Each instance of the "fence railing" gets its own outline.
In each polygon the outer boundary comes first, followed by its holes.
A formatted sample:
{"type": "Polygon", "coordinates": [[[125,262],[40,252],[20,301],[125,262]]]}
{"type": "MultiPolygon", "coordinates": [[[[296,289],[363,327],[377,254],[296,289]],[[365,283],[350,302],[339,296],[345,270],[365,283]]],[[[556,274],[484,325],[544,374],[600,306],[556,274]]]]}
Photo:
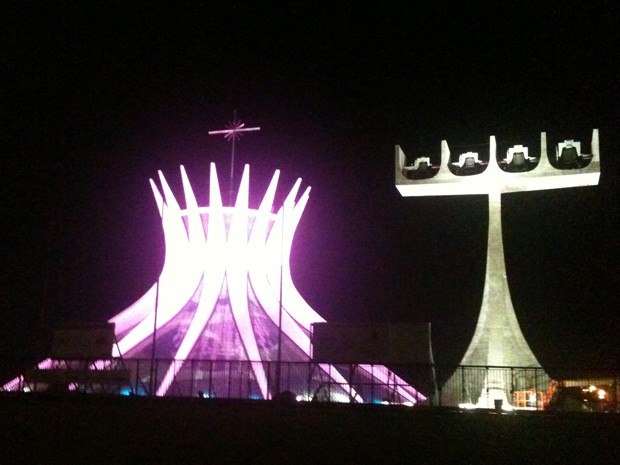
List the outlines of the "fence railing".
{"type": "Polygon", "coordinates": [[[468,408],[497,408],[499,404],[505,409],[542,410],[600,410],[617,412],[620,395],[620,374],[616,373],[605,376],[581,376],[552,379],[543,368],[519,367],[417,365],[402,365],[386,367],[382,365],[328,364],[310,362],[240,361],[218,360],[128,359],[104,360],[47,360],[0,387],[0,391],[43,392],[72,390],[81,392],[134,395],[157,395],[230,399],[272,399],[285,393],[306,401],[383,403],[401,403],[468,408]]]}

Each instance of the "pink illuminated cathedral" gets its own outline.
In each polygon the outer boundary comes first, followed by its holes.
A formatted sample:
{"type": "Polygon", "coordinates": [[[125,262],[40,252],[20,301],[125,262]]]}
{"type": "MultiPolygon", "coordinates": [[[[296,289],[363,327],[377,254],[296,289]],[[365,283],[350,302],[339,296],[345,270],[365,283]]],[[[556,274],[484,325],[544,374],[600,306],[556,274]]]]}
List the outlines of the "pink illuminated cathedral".
{"type": "MultiPolygon", "coordinates": [[[[112,355],[136,370],[135,360],[157,360],[155,373],[142,370],[141,382],[150,384],[152,393],[161,396],[200,391],[214,397],[226,397],[232,388],[240,396],[271,399],[286,386],[307,401],[315,398],[360,402],[373,402],[387,398],[403,403],[414,403],[425,400],[424,396],[386,367],[374,365],[339,366],[323,363],[311,364],[311,338],[312,324],[326,321],[312,309],[295,288],[291,278],[289,258],[294,234],[309,197],[309,186],[300,194],[301,179],[297,180],[276,214],[273,207],[279,175],[276,170],[258,209],[249,208],[249,165],[245,166],[234,206],[223,205],[215,164],[211,164],[208,207],[199,205],[184,168],[180,168],[184,193],[184,206],[180,205],[161,171],[159,175],[160,187],[151,179],[151,185],[161,217],[166,247],[164,265],[158,280],[140,299],[109,320],[115,327],[116,342],[112,355]]],[[[16,379],[3,387],[12,390],[21,387],[23,379],[16,379]]],[[[46,360],[38,366],[44,368],[54,362],[46,360]]]]}

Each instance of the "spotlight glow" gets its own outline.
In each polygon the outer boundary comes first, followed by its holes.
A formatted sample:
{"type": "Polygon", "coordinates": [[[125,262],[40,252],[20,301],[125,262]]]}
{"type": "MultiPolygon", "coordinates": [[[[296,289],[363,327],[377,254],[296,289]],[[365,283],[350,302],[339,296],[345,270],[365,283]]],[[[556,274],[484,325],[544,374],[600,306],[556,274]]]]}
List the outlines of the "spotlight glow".
{"type": "MultiPolygon", "coordinates": [[[[155,350],[155,358],[171,362],[154,382],[157,396],[172,395],[173,384],[187,383],[192,393],[203,392],[205,397],[230,387],[231,377],[256,386],[249,387],[247,396],[269,399],[276,395],[271,369],[274,362],[311,362],[311,324],[326,321],[308,305],[293,285],[289,261],[294,234],[309,197],[309,187],[298,197],[302,179],[297,180],[276,214],[271,212],[280,173],[276,171],[258,209],[249,207],[249,165],[245,166],[234,206],[223,206],[216,168],[210,164],[209,206],[199,206],[184,168],[180,166],[186,208],[180,206],[163,174],[159,172],[160,190],[154,180],[150,182],[162,223],[166,244],[164,265],[157,282],[132,305],[109,320],[114,325],[118,342],[112,356],[128,359],[145,359],[155,350]],[[188,368],[188,361],[250,362],[251,376],[235,374],[231,363],[208,374],[210,384],[206,384],[207,373],[188,368]]],[[[414,403],[427,399],[383,366],[359,365],[358,374],[368,383],[382,387],[402,402],[414,403]]],[[[316,364],[317,376],[334,389],[326,395],[332,400],[347,402],[363,402],[364,398],[333,365],[316,364]]],[[[300,372],[294,382],[301,386],[308,382],[308,374],[300,372]]],[[[312,393],[304,393],[303,398],[312,398],[312,393]]],[[[17,389],[19,378],[10,386],[17,389]]]]}

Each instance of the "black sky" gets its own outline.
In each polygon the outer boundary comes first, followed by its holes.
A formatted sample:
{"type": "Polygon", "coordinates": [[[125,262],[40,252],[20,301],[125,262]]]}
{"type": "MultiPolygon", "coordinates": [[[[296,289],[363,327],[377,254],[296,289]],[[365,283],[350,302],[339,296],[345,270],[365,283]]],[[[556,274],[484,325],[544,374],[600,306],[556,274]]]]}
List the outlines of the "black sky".
{"type": "Polygon", "coordinates": [[[162,170],[180,197],[179,165],[184,164],[201,200],[206,201],[209,162],[216,161],[222,179],[229,168],[230,144],[206,133],[230,122],[234,109],[244,122],[262,129],[243,138],[237,146],[238,176],[244,162],[251,165],[251,190],[258,203],[275,168],[282,170],[280,194],[284,195],[299,176],[313,189],[293,247],[293,278],[302,295],[327,321],[431,321],[436,355],[440,362],[458,363],[471,337],[482,297],[487,216],[486,197],[401,198],[393,184],[393,151],[397,143],[409,154],[438,154],[442,138],[453,146],[488,143],[490,134],[505,142],[537,144],[541,130],[554,139],[579,139],[588,144],[593,127],[600,129],[602,170],[600,186],[504,195],[504,236],[509,278],[517,314],[530,345],[545,367],[564,364],[618,366],[619,225],[618,147],[619,101],[619,10],[614,2],[554,2],[553,7],[541,7],[539,2],[469,2],[462,6],[433,5],[392,7],[340,5],[302,6],[287,2],[170,2],[57,2],[15,1],[5,10],[2,38],[2,198],[0,300],[1,358],[31,355],[48,340],[51,328],[67,321],[106,320],[135,301],[154,282],[163,262],[163,240],[148,180],[162,170]]]}

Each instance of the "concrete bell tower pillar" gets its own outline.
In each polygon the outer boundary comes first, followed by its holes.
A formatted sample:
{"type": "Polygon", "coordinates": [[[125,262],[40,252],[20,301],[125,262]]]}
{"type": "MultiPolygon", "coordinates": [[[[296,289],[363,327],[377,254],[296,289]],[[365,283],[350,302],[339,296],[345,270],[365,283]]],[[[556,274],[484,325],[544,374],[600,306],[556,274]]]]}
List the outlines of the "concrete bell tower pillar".
{"type": "Polygon", "coordinates": [[[483,297],[477,324],[473,337],[459,367],[443,387],[443,403],[449,405],[467,404],[471,406],[490,408],[499,400],[509,409],[513,390],[542,389],[549,380],[528,344],[521,330],[512,302],[507,278],[503,244],[501,216],[501,197],[503,193],[593,185],[598,184],[600,173],[598,129],[593,129],[590,154],[581,154],[581,142],[567,140],[557,145],[554,166],[550,163],[547,153],[546,133],[541,133],[540,157],[530,156],[528,147],[516,145],[507,150],[505,158],[498,162],[495,136],[490,136],[488,165],[473,152],[459,154],[458,161],[450,162],[450,151],[446,141],[442,141],[440,166],[432,167],[429,157],[417,157],[409,163],[400,147],[396,145],[395,164],[396,187],[403,196],[460,195],[488,194],[489,215],[486,270],[483,297]]]}

